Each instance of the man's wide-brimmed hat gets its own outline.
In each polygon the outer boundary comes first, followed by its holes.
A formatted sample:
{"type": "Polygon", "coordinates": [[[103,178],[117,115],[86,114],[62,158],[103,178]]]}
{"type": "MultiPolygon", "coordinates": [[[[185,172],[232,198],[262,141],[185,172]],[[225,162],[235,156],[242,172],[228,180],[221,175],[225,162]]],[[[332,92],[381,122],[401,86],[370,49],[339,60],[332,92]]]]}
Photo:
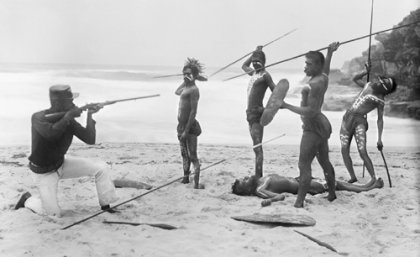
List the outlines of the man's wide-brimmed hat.
{"type": "Polygon", "coordinates": [[[54,85],[50,87],[49,92],[50,99],[73,99],[78,97],[79,95],[79,93],[73,92],[71,91],[71,87],[68,85],[54,85]]]}

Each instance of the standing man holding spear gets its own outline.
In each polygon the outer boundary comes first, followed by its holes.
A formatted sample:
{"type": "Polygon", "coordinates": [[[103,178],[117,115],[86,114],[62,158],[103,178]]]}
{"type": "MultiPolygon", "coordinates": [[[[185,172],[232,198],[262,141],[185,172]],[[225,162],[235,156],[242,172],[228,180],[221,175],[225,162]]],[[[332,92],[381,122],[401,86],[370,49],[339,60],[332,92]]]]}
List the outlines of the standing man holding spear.
{"type": "MultiPolygon", "coordinates": [[[[357,181],[350,155],[350,144],[353,136],[355,137],[359,153],[363,161],[363,176],[366,167],[372,179],[367,184],[367,186],[374,186],[376,179],[373,164],[367,153],[366,146],[366,133],[368,129],[367,114],[376,108],[378,113],[377,123],[378,133],[377,147],[381,154],[386,168],[390,187],[392,187],[391,180],[384,156],[382,151],[383,147],[382,138],[383,129],[384,97],[396,90],[397,84],[394,78],[388,77],[380,77],[374,82],[370,82],[371,60],[371,35],[369,38],[369,42],[368,55],[366,67],[366,71],[356,75],[353,80],[357,85],[363,88],[350,108],[346,112],[343,118],[340,132],[341,150],[344,163],[350,175],[349,183],[353,183],[357,181]],[[361,80],[366,75],[366,84],[361,80]]],[[[373,0],[372,0],[370,26],[370,35],[372,34],[373,10],[373,0]]]]}
{"type": "MultiPolygon", "coordinates": [[[[258,46],[251,56],[242,64],[242,69],[250,75],[251,79],[249,83],[247,93],[248,97],[246,114],[249,127],[250,134],[254,145],[257,145],[261,143],[263,139],[263,134],[264,128],[260,123],[260,119],[264,111],[263,101],[267,87],[273,92],[275,85],[270,74],[264,69],[266,58],[261,46],[258,46]],[[249,67],[252,63],[253,68],[249,67]]],[[[263,152],[262,145],[258,147],[254,148],[255,158],[255,175],[258,179],[263,176],[263,152]]]]}
{"type": "Polygon", "coordinates": [[[297,30],[296,28],[267,43],[262,46],[258,46],[255,51],[248,53],[231,63],[221,68],[210,75],[213,76],[246,57],[252,55],[243,63],[242,68],[247,74],[251,76],[251,79],[248,86],[247,93],[248,98],[247,103],[246,115],[249,126],[249,131],[254,145],[253,149],[255,154],[255,176],[259,178],[263,176],[263,151],[262,147],[263,133],[263,126],[259,123],[264,110],[263,101],[267,87],[273,92],[275,85],[271,76],[264,68],[266,60],[265,54],[261,49],[283,38],[297,30]],[[254,68],[251,68],[251,63],[254,68]]]}
{"type": "Polygon", "coordinates": [[[301,116],[303,124],[303,132],[300,146],[299,161],[298,165],[300,174],[299,179],[299,185],[297,198],[294,205],[297,208],[303,208],[306,195],[310,187],[312,177],[311,164],[314,158],[317,157],[318,161],[323,169],[328,189],[328,200],[332,201],[336,199],[335,188],[335,174],[334,169],[329,159],[329,151],[328,140],[332,131],[330,123],[325,115],[321,111],[325,93],[328,87],[328,76],[330,69],[330,64],[333,52],[337,50],[339,46],[339,42],[334,42],[329,45],[326,59],[320,51],[311,51],[306,54],[305,68],[304,71],[310,78],[308,86],[302,89],[302,98],[300,106],[296,106],[283,102],[280,108],[285,108],[301,116]]]}

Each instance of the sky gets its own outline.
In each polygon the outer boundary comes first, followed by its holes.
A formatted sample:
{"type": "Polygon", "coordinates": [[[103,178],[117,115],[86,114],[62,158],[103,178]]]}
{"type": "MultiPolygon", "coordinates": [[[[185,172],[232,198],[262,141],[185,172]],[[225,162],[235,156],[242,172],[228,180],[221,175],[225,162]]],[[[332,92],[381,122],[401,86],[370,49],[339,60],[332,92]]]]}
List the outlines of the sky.
{"type": "MultiPolygon", "coordinates": [[[[334,41],[346,41],[369,33],[371,1],[365,0],[120,0],[0,0],[0,63],[42,63],[122,65],[182,66],[187,57],[196,57],[208,67],[221,67],[262,45],[293,29],[297,31],[265,48],[268,64],[323,47],[334,41]]],[[[420,7],[420,0],[374,0],[373,32],[393,27],[412,11],[420,7]]],[[[333,58],[332,67],[340,68],[345,61],[360,55],[368,46],[368,38],[341,46],[333,58]]],[[[294,68],[303,67],[303,60],[297,60],[280,65],[294,68]]]]}

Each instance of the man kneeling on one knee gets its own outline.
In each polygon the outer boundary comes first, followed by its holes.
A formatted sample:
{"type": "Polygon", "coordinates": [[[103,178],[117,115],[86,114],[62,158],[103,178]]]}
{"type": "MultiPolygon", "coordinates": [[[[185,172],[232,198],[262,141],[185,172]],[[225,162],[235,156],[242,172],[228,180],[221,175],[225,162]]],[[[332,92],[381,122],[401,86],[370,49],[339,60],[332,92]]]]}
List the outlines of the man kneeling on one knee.
{"type": "Polygon", "coordinates": [[[80,116],[83,110],[74,105],[73,100],[78,94],[72,92],[70,86],[66,85],[55,85],[49,88],[49,93],[51,105],[49,109],[40,111],[33,114],[31,119],[32,145],[31,154],[29,158],[29,167],[33,173],[31,174],[39,192],[39,198],[34,196],[27,192],[22,195],[15,207],[15,209],[26,207],[39,214],[61,216],[62,213],[58,204],[57,196],[58,180],[63,179],[75,178],[89,176],[95,178],[96,189],[101,209],[112,213],[114,210],[110,209],[110,203],[114,202],[118,199],[113,182],[110,177],[105,163],[97,162],[90,159],[80,158],[65,156],[72,142],[73,136],[75,136],[87,144],[95,144],[96,136],[95,122],[92,117],[93,114],[99,111],[100,107],[93,107],[87,110],[87,114],[86,127],[84,127],[74,119],[80,116]],[[51,114],[63,113],[61,115],[51,115],[51,114]]]}

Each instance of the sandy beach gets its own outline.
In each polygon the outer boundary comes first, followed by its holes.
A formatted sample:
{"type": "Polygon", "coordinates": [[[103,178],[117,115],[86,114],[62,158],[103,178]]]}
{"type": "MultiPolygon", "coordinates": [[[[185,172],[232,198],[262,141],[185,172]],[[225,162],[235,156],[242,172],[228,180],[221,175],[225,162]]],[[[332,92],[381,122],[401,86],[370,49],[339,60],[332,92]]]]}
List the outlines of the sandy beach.
{"type": "MultiPolygon", "coordinates": [[[[0,1],[0,126],[0,257],[297,257],[340,256],[363,257],[420,257],[420,120],[410,119],[419,107],[411,106],[419,101],[419,63],[420,17],[419,0],[395,1],[299,1],[200,1],[194,0],[164,1],[86,1],[21,0],[17,1],[0,1]],[[347,181],[350,177],[342,160],[339,134],[344,112],[359,95],[361,89],[350,79],[368,66],[367,82],[386,81],[377,76],[395,77],[398,87],[394,97],[385,97],[385,108],[368,113],[367,149],[377,176],[383,179],[384,187],[361,193],[337,191],[337,200],[328,202],[326,193],[313,196],[308,194],[303,208],[293,208],[297,195],[285,194],[284,200],[262,208],[262,199],[255,196],[239,196],[231,193],[234,180],[255,174],[255,159],[246,111],[261,99],[265,107],[270,94],[264,83],[271,87],[270,77],[275,84],[286,78],[290,85],[284,101],[294,106],[315,101],[302,99],[307,95],[321,97],[320,90],[302,92],[311,77],[320,73],[322,58],[304,58],[307,51],[321,51],[326,57],[330,43],[339,41],[341,45],[331,58],[327,58],[321,71],[329,74],[328,89],[322,101],[322,111],[331,123],[330,160],[335,170],[336,180],[347,181]],[[68,85],[80,95],[73,100],[76,106],[111,103],[94,115],[96,144],[87,145],[75,137],[66,155],[107,162],[112,179],[148,184],[152,189],[127,187],[117,188],[119,200],[111,205],[118,213],[101,212],[94,179],[86,177],[59,181],[57,198],[64,215],[60,218],[38,215],[26,208],[14,209],[18,200],[26,191],[39,196],[28,163],[32,144],[37,142],[32,136],[33,114],[56,104],[49,92],[52,85],[68,85]],[[192,184],[182,184],[183,169],[177,129],[181,114],[187,116],[189,100],[191,111],[203,130],[198,139],[198,154],[202,170],[200,182],[206,186],[203,190],[194,189],[192,184]],[[314,226],[265,225],[235,220],[231,217],[253,214],[294,216],[305,215],[316,221],[314,226]],[[194,97],[175,94],[189,70],[183,67],[190,58],[199,60],[200,74],[209,81],[197,80],[199,99],[197,110],[194,103],[198,95],[194,88],[194,97]],[[385,163],[376,147],[379,133],[384,146],[385,163]],[[265,57],[247,59],[256,49],[263,49],[265,57]],[[259,75],[250,79],[251,71],[242,65],[254,67],[259,75]],[[166,224],[176,228],[169,230],[152,224],[166,224]],[[257,59],[269,74],[260,72],[257,59]],[[323,243],[317,243],[300,233],[306,234],[323,243]],[[136,226],[114,222],[143,223],[136,226]],[[393,182],[390,188],[386,167],[393,182]],[[248,95],[249,82],[255,89],[248,95]]],[[[298,177],[299,146],[302,134],[301,116],[283,107],[263,132],[264,150],[263,175],[274,174],[289,177],[298,177]]],[[[355,171],[360,183],[366,184],[371,176],[362,177],[363,164],[353,140],[351,150],[355,171]]],[[[323,171],[315,159],[312,165],[312,177],[324,179],[323,171]]],[[[85,112],[76,119],[82,126],[92,125],[91,116],[85,112]]],[[[93,143],[93,134],[91,129],[84,138],[93,143]]]]}
{"type": "MultiPolygon", "coordinates": [[[[119,207],[120,213],[116,214],[105,213],[65,230],[61,228],[99,212],[93,181],[88,179],[64,180],[59,183],[59,201],[66,214],[61,220],[39,216],[26,209],[13,210],[14,205],[21,193],[28,190],[36,194],[27,165],[29,146],[14,146],[0,147],[0,256],[254,256],[338,256],[335,252],[321,246],[294,232],[300,231],[331,245],[342,255],[355,256],[416,256],[420,253],[419,198],[419,179],[418,175],[420,152],[419,147],[394,147],[384,149],[393,184],[390,189],[381,157],[377,149],[369,148],[369,153],[374,163],[377,174],[384,179],[385,187],[362,193],[337,191],[338,199],[332,203],[325,200],[325,195],[309,196],[304,209],[292,208],[296,195],[287,195],[285,200],[263,208],[258,197],[242,197],[231,194],[231,186],[235,178],[252,174],[254,156],[250,147],[242,145],[237,146],[200,144],[199,153],[203,168],[222,159],[226,161],[202,172],[202,181],[207,187],[203,190],[194,190],[191,185],[186,185],[176,182],[165,187],[119,207]],[[295,227],[267,226],[235,221],[230,217],[255,213],[268,214],[306,214],[316,219],[316,225],[311,227],[295,227]],[[146,225],[136,226],[103,224],[104,220],[152,223],[163,223],[176,226],[176,230],[166,230],[146,225]]],[[[73,144],[68,154],[106,160],[114,178],[122,178],[140,181],[156,187],[182,176],[181,161],[177,144],[143,143],[103,143],[92,146],[73,144]]],[[[287,176],[297,176],[298,145],[285,146],[268,143],[265,147],[264,174],[275,173],[287,176]]],[[[338,147],[332,146],[330,156],[338,180],[344,180],[348,178],[338,147]]],[[[126,188],[118,188],[119,203],[139,195],[148,190],[126,188]]],[[[356,173],[361,178],[362,166],[360,158],[352,147],[356,173]]],[[[315,161],[313,166],[313,177],[322,177],[322,171],[315,161]]],[[[366,183],[367,177],[359,179],[366,183]]]]}

